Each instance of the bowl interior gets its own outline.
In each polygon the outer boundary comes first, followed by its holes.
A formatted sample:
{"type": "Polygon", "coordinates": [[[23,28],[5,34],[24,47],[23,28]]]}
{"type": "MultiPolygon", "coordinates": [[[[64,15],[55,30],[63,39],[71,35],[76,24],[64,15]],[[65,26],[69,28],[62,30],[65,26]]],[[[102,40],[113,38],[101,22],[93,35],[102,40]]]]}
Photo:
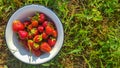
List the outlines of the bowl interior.
{"type": "Polygon", "coordinates": [[[54,13],[49,9],[43,6],[37,5],[27,5],[29,6],[24,6],[26,7],[21,8],[14,13],[9,20],[7,25],[6,28],[5,36],[7,45],[8,45],[8,47],[13,55],[20,60],[26,63],[31,64],[40,64],[48,61],[57,55],[57,54],[61,48],[62,46],[64,36],[63,32],[63,28],[61,23],[59,19],[56,15],[55,13],[54,13]],[[36,13],[34,12],[39,12],[43,13],[49,17],[54,23],[57,29],[58,33],[57,41],[55,45],[51,51],[50,53],[46,53],[40,56],[41,57],[36,57],[29,52],[24,49],[21,45],[21,44],[17,38],[16,32],[15,34],[12,30],[12,22],[17,19],[22,21],[26,19],[26,17],[29,17],[34,15],[36,13]]]}

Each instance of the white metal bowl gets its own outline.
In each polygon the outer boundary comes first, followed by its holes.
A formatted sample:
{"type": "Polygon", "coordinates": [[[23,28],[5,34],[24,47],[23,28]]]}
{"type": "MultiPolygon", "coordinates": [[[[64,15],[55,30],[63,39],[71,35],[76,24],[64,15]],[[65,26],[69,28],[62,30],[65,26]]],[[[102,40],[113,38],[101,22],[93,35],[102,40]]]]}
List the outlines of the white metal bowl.
{"type": "Polygon", "coordinates": [[[64,38],[64,36],[63,27],[61,22],[54,12],[47,8],[43,6],[39,5],[28,5],[26,6],[25,6],[17,10],[10,18],[8,22],[6,27],[5,36],[6,42],[8,47],[11,52],[15,57],[23,62],[30,64],[39,64],[44,63],[50,60],[56,56],[60,50],[62,46],[64,38]],[[39,57],[37,57],[33,55],[31,55],[31,53],[25,50],[21,45],[17,38],[16,33],[13,32],[12,27],[12,22],[17,19],[19,20],[23,20],[27,17],[31,16],[36,12],[41,12],[48,16],[50,18],[52,18],[50,19],[54,22],[58,32],[57,42],[56,43],[52,50],[51,50],[49,54],[46,53],[42,55],[39,57]]]}

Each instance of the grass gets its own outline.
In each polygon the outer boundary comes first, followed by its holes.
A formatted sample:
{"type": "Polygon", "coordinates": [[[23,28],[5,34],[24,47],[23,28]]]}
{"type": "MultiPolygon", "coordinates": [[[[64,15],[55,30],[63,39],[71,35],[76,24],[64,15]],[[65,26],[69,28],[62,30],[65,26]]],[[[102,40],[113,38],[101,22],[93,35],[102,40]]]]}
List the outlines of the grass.
{"type": "Polygon", "coordinates": [[[49,0],[4,0],[0,0],[0,27],[0,65],[5,65],[5,67],[12,68],[120,68],[120,5],[119,7],[120,3],[119,0],[55,0],[57,1],[49,0]],[[26,64],[20,61],[13,56],[9,51],[5,43],[4,35],[5,27],[11,15],[19,8],[30,4],[36,4],[43,5],[53,10],[58,16],[62,22],[64,29],[65,38],[64,39],[64,43],[62,48],[58,55],[55,58],[48,62],[40,65],[32,65],[26,64]]]}

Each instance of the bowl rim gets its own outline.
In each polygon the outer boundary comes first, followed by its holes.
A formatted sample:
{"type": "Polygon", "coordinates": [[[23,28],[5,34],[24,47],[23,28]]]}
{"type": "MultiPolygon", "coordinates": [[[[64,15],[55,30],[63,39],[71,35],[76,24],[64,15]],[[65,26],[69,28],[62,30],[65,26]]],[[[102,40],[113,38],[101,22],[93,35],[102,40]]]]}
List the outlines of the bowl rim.
{"type": "MultiPolygon", "coordinates": [[[[45,6],[36,4],[32,4],[30,5],[26,5],[17,9],[15,9],[17,10],[13,12],[13,13],[9,18],[6,24],[5,23],[6,27],[5,25],[4,35],[5,43],[7,46],[10,52],[10,54],[11,52],[13,56],[19,60],[21,61],[19,62],[23,62],[27,64],[37,65],[38,64],[43,64],[50,61],[51,60],[55,58],[53,57],[56,57],[60,51],[63,46],[64,42],[64,30],[63,25],[61,21],[61,20],[56,13],[49,8],[45,6]],[[54,56],[48,60],[44,62],[40,63],[33,63],[25,62],[20,59],[16,56],[15,55],[10,49],[6,39],[7,39],[6,36],[7,28],[9,21],[13,15],[15,15],[17,11],[19,11],[25,7],[29,7],[27,6],[39,6],[40,8],[40,6],[45,8],[52,12],[58,19],[59,20],[61,25],[62,25],[61,28],[62,26],[63,37],[62,38],[62,42],[61,46],[56,54],[54,54],[54,56]]],[[[57,36],[57,38],[58,38],[58,37],[57,36]]]]}

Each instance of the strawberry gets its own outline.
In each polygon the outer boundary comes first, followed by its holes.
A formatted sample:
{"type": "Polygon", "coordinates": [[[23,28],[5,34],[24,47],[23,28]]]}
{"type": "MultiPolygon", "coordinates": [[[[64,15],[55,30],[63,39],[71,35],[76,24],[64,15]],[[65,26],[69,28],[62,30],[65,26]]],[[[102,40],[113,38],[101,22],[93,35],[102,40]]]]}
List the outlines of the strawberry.
{"type": "Polygon", "coordinates": [[[26,39],[28,36],[28,32],[26,31],[22,31],[22,30],[18,32],[18,34],[21,40],[22,39],[26,39]]]}
{"type": "Polygon", "coordinates": [[[42,34],[42,38],[45,39],[47,39],[48,35],[44,32],[42,34]]]}
{"type": "Polygon", "coordinates": [[[21,31],[19,30],[24,30],[24,26],[23,23],[22,23],[18,20],[14,20],[12,26],[13,31],[16,32],[21,31]]]}
{"type": "Polygon", "coordinates": [[[26,28],[30,23],[30,21],[24,21],[24,23],[23,23],[26,28]]]}
{"type": "Polygon", "coordinates": [[[43,23],[45,19],[45,15],[42,13],[40,14],[39,15],[39,19],[41,23],[43,23]]]}
{"type": "Polygon", "coordinates": [[[35,50],[39,50],[39,44],[35,43],[33,45],[33,49],[35,50]]]}
{"type": "Polygon", "coordinates": [[[33,37],[31,32],[29,32],[28,35],[28,39],[32,39],[33,37]]]}
{"type": "Polygon", "coordinates": [[[29,50],[29,49],[28,45],[24,45],[24,47],[28,52],[29,50]]]}
{"type": "Polygon", "coordinates": [[[38,21],[36,20],[32,20],[31,23],[33,27],[37,27],[38,25],[38,21]]]}
{"type": "Polygon", "coordinates": [[[52,31],[52,36],[56,38],[57,36],[57,31],[55,30],[52,31]]]}
{"type": "Polygon", "coordinates": [[[29,49],[28,45],[24,45],[24,46],[27,51],[29,51],[29,49]]]}
{"type": "Polygon", "coordinates": [[[51,51],[51,47],[50,46],[47,42],[43,42],[40,47],[40,50],[44,52],[49,53],[51,51]]]}
{"type": "Polygon", "coordinates": [[[46,27],[48,25],[48,21],[44,21],[42,25],[44,27],[46,27]]]}
{"type": "Polygon", "coordinates": [[[28,40],[27,44],[29,48],[29,50],[32,50],[34,42],[32,41],[34,40],[28,40]]]}
{"type": "Polygon", "coordinates": [[[23,46],[26,50],[29,50],[29,48],[27,44],[27,40],[21,40],[20,38],[20,41],[23,46]]]}
{"type": "Polygon", "coordinates": [[[41,34],[44,30],[44,27],[43,26],[39,26],[38,29],[38,30],[41,34]]]}
{"type": "Polygon", "coordinates": [[[33,28],[32,24],[28,25],[27,29],[30,30],[33,28]]]}
{"type": "Polygon", "coordinates": [[[49,26],[46,26],[45,30],[46,34],[51,35],[53,30],[53,28],[48,25],[49,26]]]}
{"type": "Polygon", "coordinates": [[[56,41],[56,39],[48,39],[48,43],[51,47],[55,45],[56,41]]]}
{"type": "Polygon", "coordinates": [[[42,35],[36,35],[33,39],[33,41],[38,43],[38,42],[42,41],[42,35]]]}
{"type": "Polygon", "coordinates": [[[32,28],[30,32],[31,32],[32,36],[38,35],[38,30],[36,28],[32,28]]]}
{"type": "Polygon", "coordinates": [[[38,50],[36,51],[34,50],[32,51],[35,56],[39,57],[41,54],[42,53],[38,50]]]}

